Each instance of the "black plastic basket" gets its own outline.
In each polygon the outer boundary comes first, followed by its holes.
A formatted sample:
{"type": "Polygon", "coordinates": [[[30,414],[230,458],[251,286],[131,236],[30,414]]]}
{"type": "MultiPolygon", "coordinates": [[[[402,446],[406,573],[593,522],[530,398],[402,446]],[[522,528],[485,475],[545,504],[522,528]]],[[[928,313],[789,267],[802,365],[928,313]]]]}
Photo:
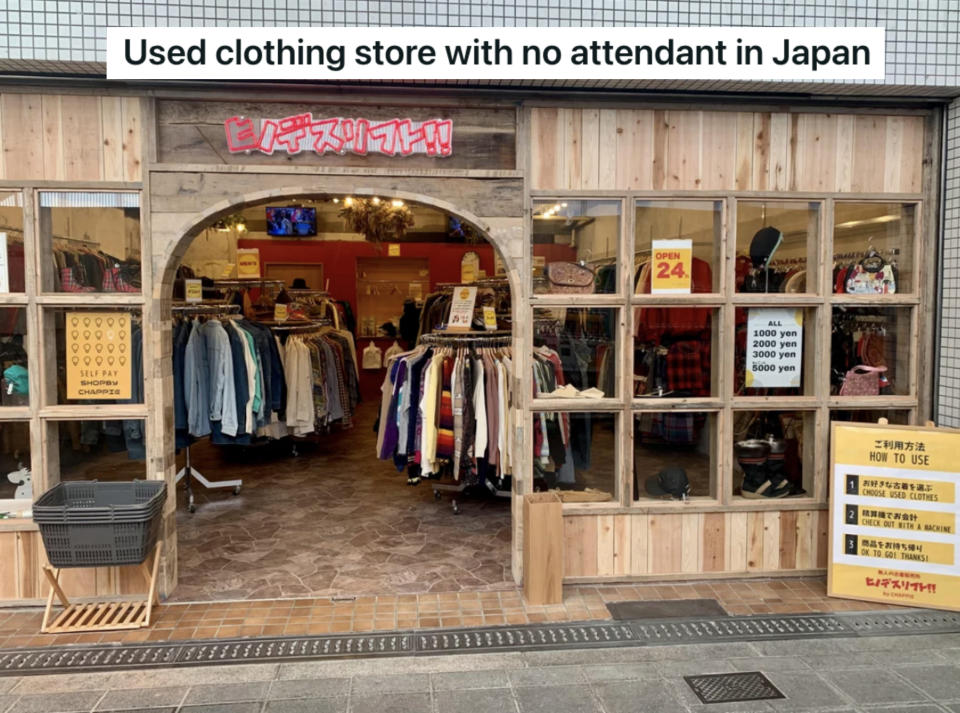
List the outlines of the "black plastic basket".
{"type": "Polygon", "coordinates": [[[50,563],[56,568],[125,565],[142,563],[154,547],[158,536],[167,487],[164,481],[136,480],[125,482],[73,481],[60,483],[40,497],[33,507],[33,519],[39,528],[50,563]]]}

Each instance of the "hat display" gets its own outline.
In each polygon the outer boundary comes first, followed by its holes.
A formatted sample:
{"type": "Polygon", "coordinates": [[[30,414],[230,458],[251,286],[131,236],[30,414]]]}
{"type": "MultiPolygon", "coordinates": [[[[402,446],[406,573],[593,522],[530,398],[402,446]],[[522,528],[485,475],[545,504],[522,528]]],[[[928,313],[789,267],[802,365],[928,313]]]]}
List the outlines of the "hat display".
{"type": "Polygon", "coordinates": [[[301,277],[297,277],[299,278],[294,278],[291,285],[291,289],[308,289],[308,287],[305,279],[301,277]]]}
{"type": "Polygon", "coordinates": [[[679,499],[689,494],[690,486],[685,470],[679,467],[672,466],[663,469],[655,476],[648,478],[645,482],[645,488],[648,494],[657,497],[668,495],[679,499]]]}
{"type": "Polygon", "coordinates": [[[775,252],[779,247],[783,239],[783,233],[776,228],[769,226],[760,229],[754,236],[750,245],[750,256],[754,267],[759,268],[765,267],[775,252]]]}

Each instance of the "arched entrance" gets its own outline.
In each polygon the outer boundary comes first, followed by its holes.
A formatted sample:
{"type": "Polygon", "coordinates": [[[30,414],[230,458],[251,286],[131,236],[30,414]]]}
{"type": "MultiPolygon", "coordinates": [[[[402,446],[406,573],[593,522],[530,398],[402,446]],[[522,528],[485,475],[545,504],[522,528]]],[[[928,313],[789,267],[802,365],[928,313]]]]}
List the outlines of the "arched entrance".
{"type": "MultiPolygon", "coordinates": [[[[163,247],[154,240],[155,270],[162,278],[154,282],[154,294],[163,306],[160,314],[154,314],[154,318],[162,325],[159,334],[161,344],[170,344],[172,340],[170,307],[177,268],[188,252],[190,244],[213,222],[247,209],[283,201],[298,201],[325,195],[314,186],[295,186],[246,193],[239,197],[221,201],[195,215],[176,232],[180,236],[163,247]]],[[[388,191],[372,188],[358,188],[349,191],[350,195],[360,198],[377,196],[443,212],[470,226],[492,246],[506,267],[506,278],[516,306],[520,293],[517,245],[510,243],[519,237],[519,222],[505,229],[467,211],[460,210],[449,202],[419,193],[394,189],[388,191]]],[[[163,433],[165,476],[171,482],[175,471],[171,464],[175,463],[173,438],[163,433]]],[[[161,392],[155,396],[161,398],[166,412],[173,400],[173,382],[165,378],[161,392]]],[[[307,587],[288,595],[297,596],[344,593],[363,594],[369,592],[328,591],[326,587],[314,591],[307,587]]],[[[204,538],[193,531],[188,538],[184,529],[180,548],[191,547],[204,538]]],[[[509,573],[516,559],[511,545],[505,571],[509,573]]],[[[223,598],[236,598],[238,592],[227,587],[228,592],[223,598]]],[[[260,596],[277,596],[278,592],[266,588],[260,596]]],[[[183,568],[186,550],[182,549],[177,559],[183,568]]],[[[510,539],[516,542],[516,525],[508,525],[512,530],[510,539]]],[[[167,571],[178,565],[168,560],[167,571]]],[[[189,566],[196,568],[198,561],[194,558],[189,566]]],[[[168,531],[174,527],[172,517],[168,524],[168,531]]],[[[514,331],[514,347],[519,335],[514,331]]],[[[257,559],[254,555],[249,555],[251,563],[257,559]]],[[[229,496],[225,494],[221,498],[229,502],[229,496]]],[[[288,545],[293,549],[297,548],[295,542],[288,545]]],[[[180,515],[182,528],[185,516],[180,515]]]]}

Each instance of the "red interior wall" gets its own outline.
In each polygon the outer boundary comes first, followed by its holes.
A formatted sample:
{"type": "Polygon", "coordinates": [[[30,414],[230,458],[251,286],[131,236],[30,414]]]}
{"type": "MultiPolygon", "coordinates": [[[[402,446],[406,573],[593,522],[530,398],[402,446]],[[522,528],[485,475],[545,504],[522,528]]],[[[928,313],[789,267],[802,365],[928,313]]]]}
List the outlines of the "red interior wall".
{"type": "MultiPolygon", "coordinates": [[[[334,298],[349,301],[355,317],[358,313],[357,298],[357,259],[363,257],[387,257],[387,247],[361,241],[287,240],[271,238],[267,239],[242,239],[238,241],[238,248],[259,248],[261,265],[271,262],[289,262],[322,263],[329,291],[334,298]]],[[[399,257],[428,258],[429,262],[431,290],[438,282],[459,282],[461,259],[466,252],[473,251],[479,255],[481,268],[487,275],[494,276],[494,248],[489,244],[470,245],[441,243],[401,243],[399,257]]],[[[365,401],[378,399],[384,371],[361,370],[361,395],[365,401]]],[[[383,351],[392,343],[389,338],[373,339],[383,351]]],[[[368,337],[358,341],[358,353],[368,344],[368,337]]],[[[309,285],[315,289],[322,289],[323,285],[309,285]]]]}

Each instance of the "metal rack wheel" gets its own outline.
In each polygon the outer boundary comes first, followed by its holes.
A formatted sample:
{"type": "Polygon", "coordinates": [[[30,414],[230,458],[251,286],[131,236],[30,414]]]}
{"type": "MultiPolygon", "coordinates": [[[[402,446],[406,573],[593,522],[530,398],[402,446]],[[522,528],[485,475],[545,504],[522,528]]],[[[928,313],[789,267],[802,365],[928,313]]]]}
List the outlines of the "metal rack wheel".
{"type": "Polygon", "coordinates": [[[238,485],[234,487],[232,492],[234,496],[239,495],[241,491],[241,487],[242,486],[238,485]]]}
{"type": "Polygon", "coordinates": [[[439,490],[435,489],[434,488],[433,492],[435,500],[439,501],[441,498],[441,493],[439,490]]]}
{"type": "Polygon", "coordinates": [[[461,511],[458,503],[455,498],[451,500],[453,513],[456,515],[459,515],[461,511]]]}

